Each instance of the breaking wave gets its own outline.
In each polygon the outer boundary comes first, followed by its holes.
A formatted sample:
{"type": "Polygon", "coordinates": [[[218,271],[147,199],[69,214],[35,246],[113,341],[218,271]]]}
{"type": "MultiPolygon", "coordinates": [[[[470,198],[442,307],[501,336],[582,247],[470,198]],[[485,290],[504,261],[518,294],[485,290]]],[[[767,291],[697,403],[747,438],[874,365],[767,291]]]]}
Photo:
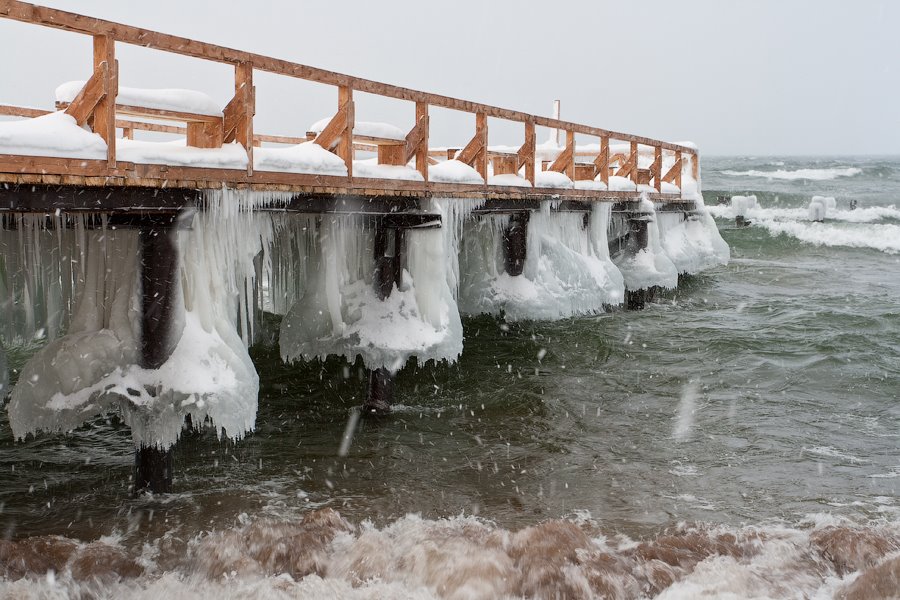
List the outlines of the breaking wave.
{"type": "MultiPolygon", "coordinates": [[[[855,210],[836,210],[827,212],[827,221],[823,223],[809,221],[808,208],[776,208],[754,207],[744,211],[753,226],[762,227],[773,236],[784,235],[792,237],[802,242],[818,246],[864,248],[873,249],[889,254],[900,254],[900,226],[894,221],[900,221],[900,212],[895,205],[862,208],[855,210]]],[[[734,219],[737,213],[730,205],[708,206],[711,214],[718,218],[734,219]]]]}
{"type": "Polygon", "coordinates": [[[735,177],[739,176],[786,180],[798,180],[802,179],[819,181],[832,180],[841,177],[851,177],[862,173],[862,169],[854,167],[841,167],[837,168],[813,169],[808,168],[793,170],[784,170],[764,171],[752,169],[745,171],[723,170],[721,174],[735,177]]]}
{"type": "Polygon", "coordinates": [[[574,598],[816,597],[871,598],[894,594],[900,570],[900,528],[895,524],[854,525],[825,515],[812,516],[796,526],[732,527],[682,524],[648,539],[636,540],[607,529],[588,517],[550,520],[512,532],[471,516],[431,520],[410,514],[380,529],[368,522],[355,526],[329,508],[310,512],[294,522],[260,520],[182,540],[172,532],[155,541],[128,548],[121,538],[106,538],[88,543],[57,536],[35,537],[16,542],[0,540],[0,596],[22,598],[66,597],[195,598],[411,598],[420,599],[574,598]]]}

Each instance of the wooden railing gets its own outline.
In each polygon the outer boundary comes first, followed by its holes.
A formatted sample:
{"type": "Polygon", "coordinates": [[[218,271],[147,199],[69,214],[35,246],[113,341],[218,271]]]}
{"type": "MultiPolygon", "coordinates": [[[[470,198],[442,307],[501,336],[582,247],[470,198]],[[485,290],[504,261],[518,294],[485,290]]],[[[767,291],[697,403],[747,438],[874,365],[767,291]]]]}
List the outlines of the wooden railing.
{"type": "MultiPolygon", "coordinates": [[[[338,104],[335,115],[313,141],[342,158],[352,181],[354,150],[377,150],[379,163],[405,166],[410,160],[428,183],[429,153],[429,108],[436,107],[475,114],[475,134],[462,148],[449,155],[473,167],[488,184],[488,162],[492,162],[495,174],[518,173],[524,169],[525,178],[534,186],[538,166],[535,158],[537,126],[565,131],[566,145],[547,168],[567,175],[571,180],[599,178],[606,183],[611,175],[627,177],[636,184],[649,184],[659,192],[663,181],[675,184],[680,190],[685,164],[690,160],[692,176],[697,180],[699,159],[695,148],[629,134],[382,83],[256,54],[13,0],[0,0],[0,17],[88,35],[93,37],[93,74],[81,91],[64,109],[80,124],[87,124],[108,143],[107,165],[110,170],[116,169],[116,128],[122,129],[126,138],[136,129],[186,134],[189,146],[216,147],[235,140],[245,148],[249,158],[245,182],[253,180],[253,147],[262,143],[297,143],[307,138],[254,134],[255,99],[254,72],[262,71],[338,87],[338,104]],[[115,47],[119,42],[234,66],[234,94],[219,117],[194,118],[190,115],[116,105],[119,75],[115,47]],[[353,137],[355,118],[354,91],[415,103],[416,122],[403,141],[359,143],[353,137]],[[521,123],[524,129],[524,141],[516,153],[491,153],[488,143],[488,117],[521,123]],[[586,163],[575,160],[585,155],[575,144],[576,135],[599,138],[599,151],[586,163]],[[183,121],[185,128],[116,118],[121,114],[147,118],[183,121]],[[652,148],[654,159],[650,169],[638,168],[640,147],[652,148]],[[629,152],[610,155],[610,147],[617,142],[629,144],[629,152]],[[662,170],[664,154],[673,153],[674,165],[663,174],[662,170]]],[[[39,110],[0,107],[0,114],[38,115],[39,110]]]]}

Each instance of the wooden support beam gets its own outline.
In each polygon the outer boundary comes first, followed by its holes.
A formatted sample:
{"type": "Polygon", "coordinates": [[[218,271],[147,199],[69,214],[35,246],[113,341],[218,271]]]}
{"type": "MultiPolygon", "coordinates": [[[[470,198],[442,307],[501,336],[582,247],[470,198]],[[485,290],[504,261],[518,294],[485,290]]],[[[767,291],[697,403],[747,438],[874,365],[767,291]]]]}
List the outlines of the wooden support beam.
{"type": "Polygon", "coordinates": [[[108,35],[94,35],[93,43],[94,74],[99,73],[105,80],[103,87],[105,94],[98,101],[93,111],[93,131],[101,136],[107,144],[107,161],[110,168],[115,168],[116,162],[116,110],[115,105],[118,92],[118,64],[115,57],[115,41],[113,37],[108,35]],[[105,69],[101,65],[106,65],[105,69]]]}
{"type": "Polygon", "coordinates": [[[327,150],[334,151],[347,131],[351,118],[351,113],[353,109],[353,105],[352,100],[339,107],[338,111],[321,132],[317,135],[313,141],[327,150]]]}
{"type": "Polygon", "coordinates": [[[629,162],[632,164],[630,172],[632,181],[637,185],[640,183],[639,162],[639,147],[637,142],[632,141],[630,145],[630,155],[629,162]]]}
{"type": "Polygon", "coordinates": [[[675,161],[673,165],[661,179],[663,182],[674,183],[680,190],[681,184],[681,175],[683,163],[680,151],[675,151],[675,161]]]}
{"type": "Polygon", "coordinates": [[[487,145],[488,139],[487,118],[484,113],[476,113],[476,131],[475,135],[466,146],[456,155],[456,159],[467,164],[474,167],[487,183],[487,145]]]}
{"type": "Polygon", "coordinates": [[[98,104],[107,94],[108,79],[107,75],[108,67],[107,63],[103,62],[95,67],[95,71],[82,88],[71,103],[65,109],[66,113],[74,118],[79,126],[85,125],[92,118],[98,104]]]}
{"type": "Polygon", "coordinates": [[[518,212],[511,215],[507,226],[503,233],[505,272],[511,276],[518,276],[522,274],[527,256],[527,245],[528,225],[530,218],[530,212],[518,212]]]}
{"type": "Polygon", "coordinates": [[[517,173],[524,165],[525,171],[525,177],[534,187],[536,174],[535,162],[536,150],[536,140],[535,123],[530,120],[525,122],[525,141],[518,151],[517,156],[517,173]]]}
{"type": "Polygon", "coordinates": [[[699,182],[699,155],[696,151],[691,154],[692,176],[694,180],[699,182]]]}
{"type": "Polygon", "coordinates": [[[550,166],[549,170],[566,174],[569,178],[574,180],[574,165],[575,143],[575,131],[568,130],[566,133],[566,147],[550,166]]]}

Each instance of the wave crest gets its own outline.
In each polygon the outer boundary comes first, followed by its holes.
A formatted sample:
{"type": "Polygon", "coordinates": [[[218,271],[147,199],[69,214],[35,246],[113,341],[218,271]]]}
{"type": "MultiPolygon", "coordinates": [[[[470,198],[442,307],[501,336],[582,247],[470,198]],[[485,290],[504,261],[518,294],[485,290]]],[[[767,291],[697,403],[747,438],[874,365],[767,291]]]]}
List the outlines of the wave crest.
{"type": "Polygon", "coordinates": [[[791,180],[800,180],[802,179],[820,181],[831,180],[841,177],[851,177],[862,173],[862,169],[854,167],[837,167],[839,168],[783,170],[765,171],[752,169],[745,171],[723,170],[720,174],[736,177],[757,177],[770,179],[791,180]]]}

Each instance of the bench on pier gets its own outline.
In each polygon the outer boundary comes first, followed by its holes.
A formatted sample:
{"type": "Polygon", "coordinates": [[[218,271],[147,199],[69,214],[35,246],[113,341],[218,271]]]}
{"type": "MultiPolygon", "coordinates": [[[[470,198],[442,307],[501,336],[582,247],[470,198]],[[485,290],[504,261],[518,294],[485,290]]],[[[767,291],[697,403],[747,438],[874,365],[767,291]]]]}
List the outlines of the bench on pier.
{"type": "MultiPolygon", "coordinates": [[[[417,131],[416,127],[408,134],[397,127],[387,123],[360,121],[354,121],[351,138],[354,150],[373,152],[377,154],[377,163],[383,165],[405,166],[409,163],[412,144],[410,138],[417,131]]],[[[306,140],[316,142],[330,150],[335,141],[332,124],[337,117],[323,119],[313,124],[306,133],[306,140]]]]}
{"type": "MultiPolygon", "coordinates": [[[[115,109],[116,114],[159,121],[172,121],[186,124],[187,145],[200,148],[218,148],[223,145],[225,134],[225,114],[209,96],[201,92],[179,89],[145,89],[120,87],[116,98],[115,109]]],[[[56,109],[67,111],[80,95],[91,93],[89,87],[92,82],[72,81],[59,86],[56,90],[56,109]]],[[[123,127],[124,137],[133,140],[133,128],[123,127]]]]}

